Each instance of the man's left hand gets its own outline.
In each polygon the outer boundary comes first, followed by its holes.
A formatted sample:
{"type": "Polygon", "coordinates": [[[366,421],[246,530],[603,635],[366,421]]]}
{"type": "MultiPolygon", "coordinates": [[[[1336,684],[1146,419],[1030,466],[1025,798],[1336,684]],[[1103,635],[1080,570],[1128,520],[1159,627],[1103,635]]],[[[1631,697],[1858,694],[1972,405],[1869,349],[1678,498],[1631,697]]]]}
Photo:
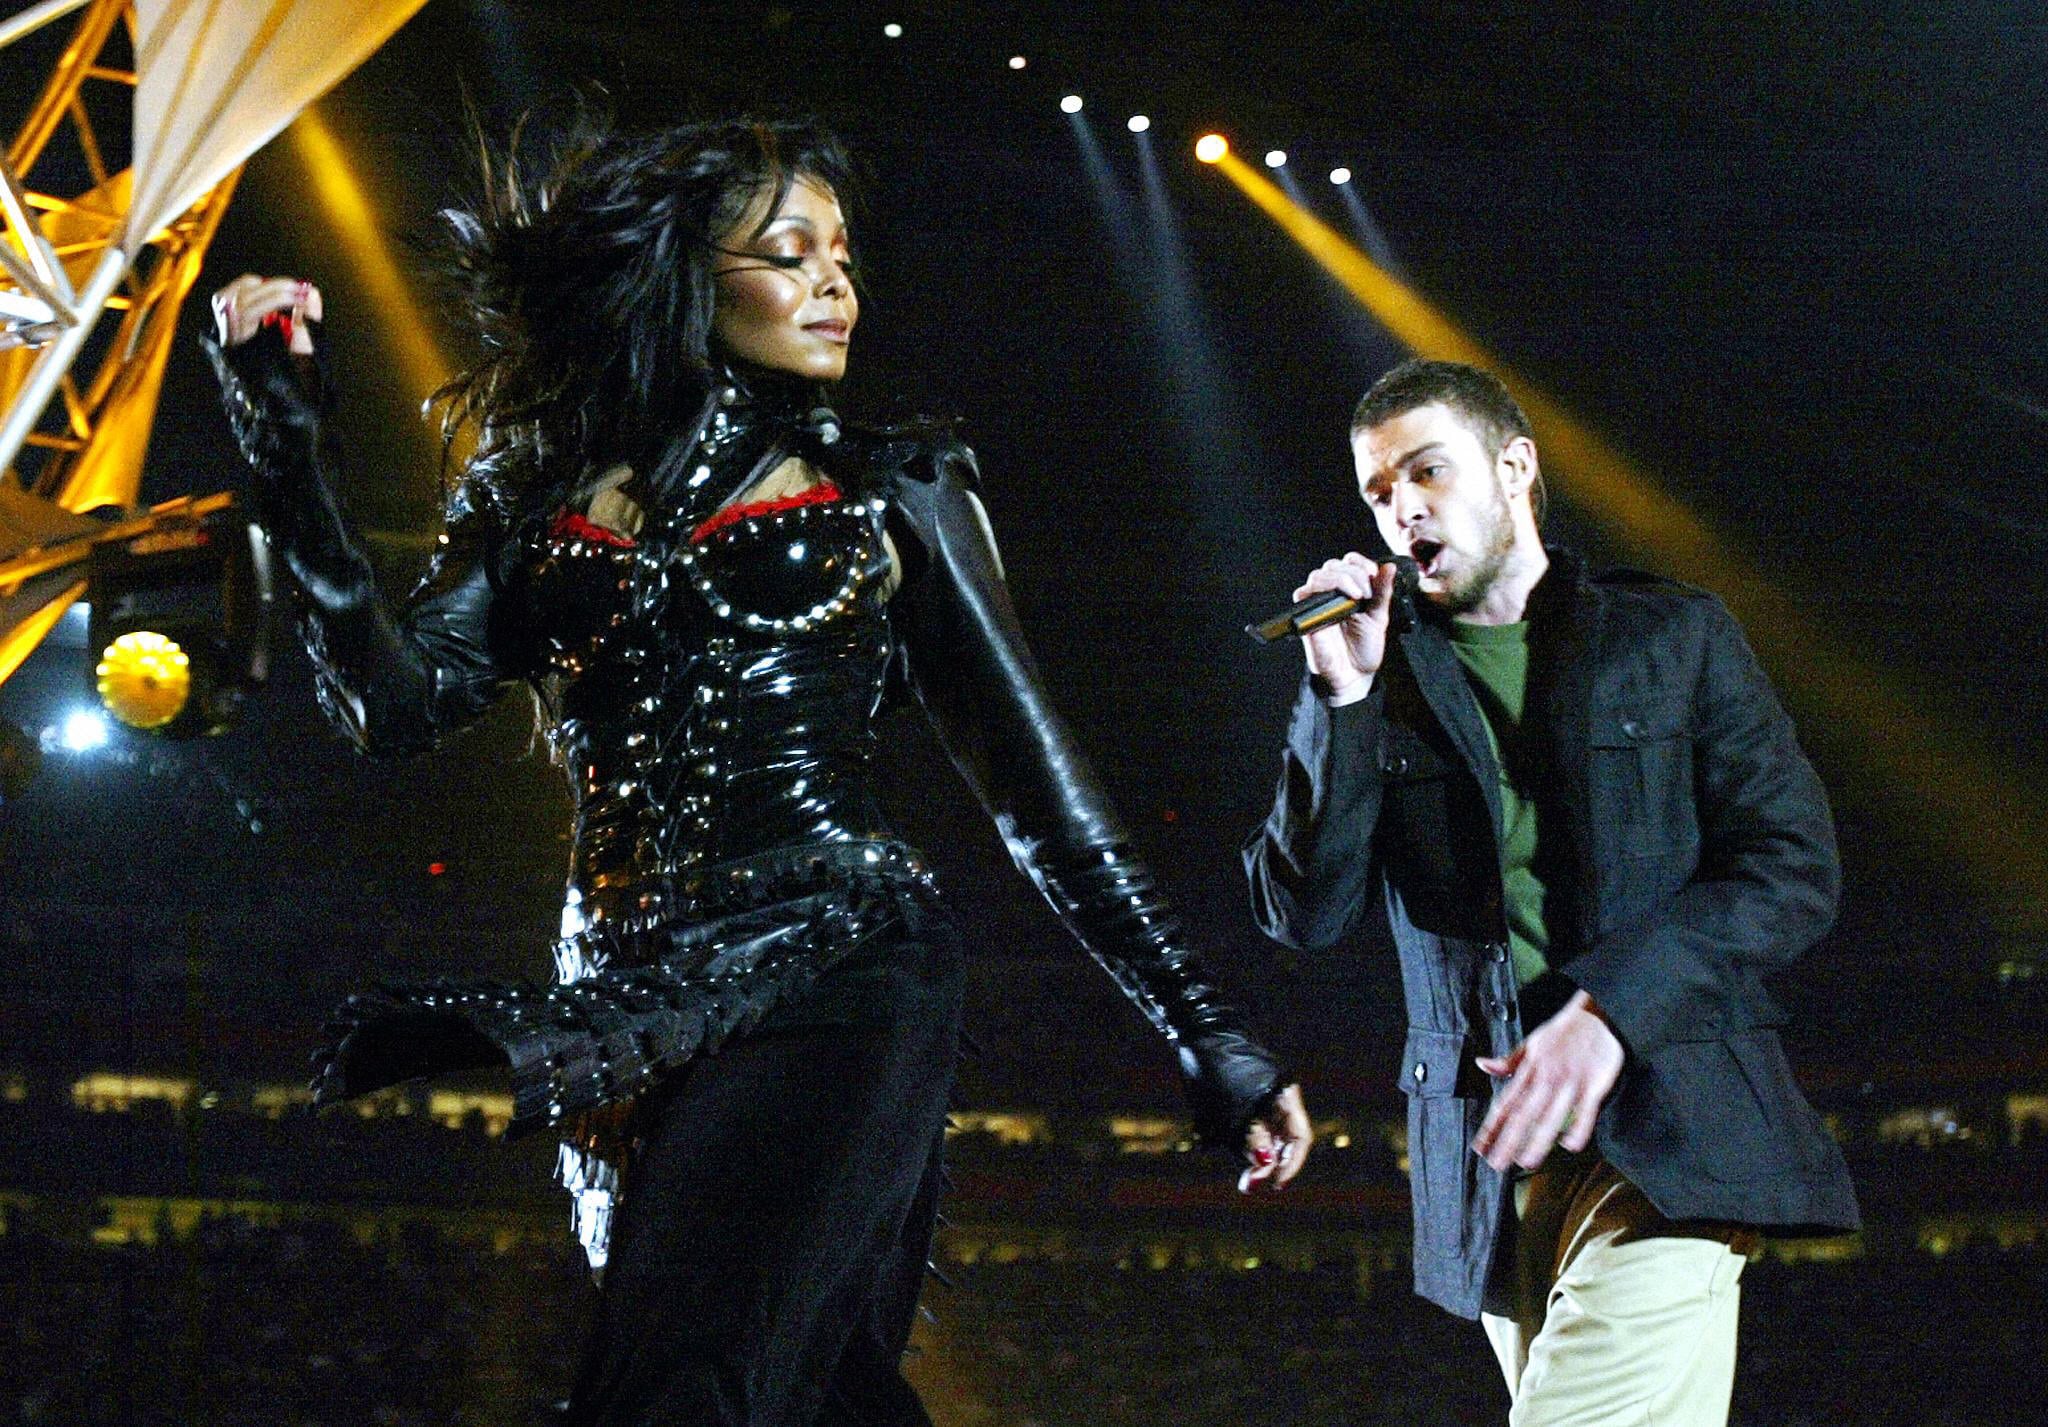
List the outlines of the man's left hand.
{"type": "Polygon", "coordinates": [[[1587,992],[1580,990],[1553,1017],[1535,1029],[1504,1058],[1479,1057],[1477,1065],[1490,1076],[1508,1083],[1499,1089],[1472,1146],[1496,1171],[1506,1171],[1511,1163],[1530,1170],[1539,1166],[1559,1143],[1572,1152],[1582,1151],[1591,1141],[1599,1108],[1619,1077],[1626,1056],[1623,1045],[1587,992]]]}

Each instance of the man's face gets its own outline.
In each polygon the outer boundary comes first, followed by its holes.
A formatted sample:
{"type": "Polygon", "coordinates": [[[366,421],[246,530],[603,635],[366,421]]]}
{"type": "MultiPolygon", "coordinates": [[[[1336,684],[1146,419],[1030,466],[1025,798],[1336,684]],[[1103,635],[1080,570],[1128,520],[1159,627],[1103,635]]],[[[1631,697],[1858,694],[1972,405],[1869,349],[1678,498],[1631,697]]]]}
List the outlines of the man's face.
{"type": "Polygon", "coordinates": [[[1467,612],[1482,603],[1503,569],[1518,537],[1507,497],[1513,459],[1528,442],[1517,437],[1500,453],[1492,453],[1454,411],[1439,402],[1405,411],[1357,434],[1353,446],[1360,491],[1392,553],[1412,557],[1421,569],[1421,593],[1452,615],[1467,612]]]}

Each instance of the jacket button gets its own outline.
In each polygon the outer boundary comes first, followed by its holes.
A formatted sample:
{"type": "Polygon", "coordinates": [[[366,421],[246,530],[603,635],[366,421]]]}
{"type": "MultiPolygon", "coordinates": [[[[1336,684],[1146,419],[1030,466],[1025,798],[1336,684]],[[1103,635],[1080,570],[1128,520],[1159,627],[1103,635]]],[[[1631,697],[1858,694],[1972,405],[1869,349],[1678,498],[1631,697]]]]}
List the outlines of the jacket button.
{"type": "Polygon", "coordinates": [[[1632,739],[1641,737],[1644,731],[1643,725],[1638,719],[1630,718],[1624,720],[1621,725],[1621,730],[1624,735],[1632,739]]]}
{"type": "Polygon", "coordinates": [[[1409,767],[1409,761],[1405,755],[1395,754],[1388,756],[1383,763],[1383,772],[1396,777],[1405,775],[1409,767]]]}
{"type": "Polygon", "coordinates": [[[1417,1062],[1413,1069],[1413,1079],[1419,1085],[1426,1082],[1428,1071],[1427,1063],[1417,1062]]]}
{"type": "Polygon", "coordinates": [[[1507,962],[1509,955],[1509,948],[1506,942],[1494,941],[1487,944],[1486,953],[1490,960],[1497,964],[1507,962]]]}

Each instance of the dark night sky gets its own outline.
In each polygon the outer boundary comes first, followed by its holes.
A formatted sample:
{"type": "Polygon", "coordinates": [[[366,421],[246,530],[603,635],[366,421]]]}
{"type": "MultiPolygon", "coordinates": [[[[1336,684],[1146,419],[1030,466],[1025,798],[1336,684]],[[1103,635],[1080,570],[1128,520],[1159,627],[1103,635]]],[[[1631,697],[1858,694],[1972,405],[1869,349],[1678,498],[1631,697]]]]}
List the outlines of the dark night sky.
{"type": "MultiPolygon", "coordinates": [[[[1424,294],[1814,605],[1815,618],[1924,707],[1988,745],[1982,798],[2002,807],[2045,787],[2041,442],[2048,433],[2048,178],[2048,25],[2027,5],[1614,6],[1608,20],[1563,19],[1541,4],[1244,5],[687,7],[628,4],[433,4],[324,104],[398,236],[423,234],[432,206],[460,192],[461,81],[493,127],[578,81],[602,83],[634,123],[785,103],[824,114],[856,141],[874,174],[863,233],[872,280],[847,406],[897,399],[963,419],[1040,659],[1131,823],[1208,944],[1327,1082],[1380,1085],[1396,984],[1370,938],[1307,964],[1275,954],[1248,925],[1235,844],[1265,810],[1294,663],[1253,656],[1237,627],[1283,598],[1306,566],[1367,539],[1343,440],[1350,403],[1399,352],[1269,222],[1188,152],[1194,134],[1218,126],[1248,155],[1282,145],[1323,216],[1345,224],[1324,172],[1347,163],[1403,271],[1424,294]],[[1143,224],[1136,146],[1121,120],[1143,108],[1189,259],[1196,345],[1162,346],[1173,265],[1116,242],[1056,98],[1074,90],[1143,224]]],[[[367,973],[456,968],[543,975],[564,857],[559,776],[526,751],[530,720],[519,700],[433,757],[391,768],[355,759],[317,724],[302,656],[288,649],[272,686],[226,739],[164,752],[165,772],[53,757],[31,794],[0,812],[11,1061],[136,1057],[232,1073],[287,1074],[329,1001],[367,973]],[[235,797],[254,799],[263,833],[238,825],[235,797]]],[[[1841,929],[1791,980],[1809,1069],[1861,1063],[1900,1031],[2013,1033],[1982,1005],[2030,900],[1981,896],[1842,761],[1820,758],[1841,820],[1850,891],[1841,929]]],[[[1084,1059],[1143,1056],[1145,1040],[1013,873],[911,714],[891,728],[905,829],[929,848],[985,942],[974,1013],[993,1049],[992,1085],[1045,1086],[1073,1019],[1100,1029],[1084,1059]]],[[[459,355],[460,334],[435,312],[375,312],[283,145],[256,157],[209,257],[203,289],[251,268],[319,277],[351,425],[353,508],[376,529],[425,532],[434,517],[433,452],[379,329],[419,321],[459,355]]],[[[240,475],[196,348],[175,358],[151,458],[151,498],[236,484],[240,475]]],[[[38,727],[71,689],[77,655],[49,649],[0,692],[0,713],[38,727]]],[[[1601,534],[1573,512],[1571,471],[1553,469],[1554,534],[1601,553],[1601,534]]],[[[1799,714],[1801,674],[1762,649],[1799,714]]],[[[421,554],[387,541],[396,588],[421,554]]]]}

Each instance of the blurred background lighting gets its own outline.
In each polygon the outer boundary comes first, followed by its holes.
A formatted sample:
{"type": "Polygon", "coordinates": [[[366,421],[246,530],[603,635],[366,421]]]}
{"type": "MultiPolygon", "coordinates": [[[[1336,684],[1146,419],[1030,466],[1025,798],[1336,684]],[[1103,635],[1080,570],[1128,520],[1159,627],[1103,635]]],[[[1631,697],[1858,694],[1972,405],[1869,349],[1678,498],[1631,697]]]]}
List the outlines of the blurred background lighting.
{"type": "Polygon", "coordinates": [[[1009,58],[1008,67],[1013,70],[1021,70],[1026,68],[1028,62],[1026,57],[1020,54],[1009,58]]]}
{"type": "Polygon", "coordinates": [[[65,749],[73,753],[85,753],[104,747],[110,739],[110,727],[106,716],[94,710],[78,709],[67,715],[61,727],[60,740],[65,749]]]}
{"type": "Polygon", "coordinates": [[[1277,148],[1268,151],[1264,157],[1264,163],[1269,168],[1277,169],[1286,164],[1288,156],[1285,151],[1277,148]]]}
{"type": "Polygon", "coordinates": [[[903,26],[899,23],[891,22],[884,25],[883,32],[886,37],[893,39],[900,38],[904,32],[903,26]]]}
{"type": "Polygon", "coordinates": [[[1211,133],[1203,136],[1197,142],[1195,148],[1196,157],[1202,162],[1213,164],[1218,162],[1228,153],[1229,147],[1227,140],[1220,134],[1211,133]]]}
{"type": "Polygon", "coordinates": [[[1151,123],[1149,117],[1143,114],[1137,114],[1130,117],[1126,125],[1132,133],[1143,133],[1150,129],[1151,123]]]}
{"type": "Polygon", "coordinates": [[[1330,174],[1331,183],[1339,186],[1349,183],[1353,175],[1349,168],[1340,166],[1332,170],[1330,174]]]}
{"type": "Polygon", "coordinates": [[[1060,105],[1061,111],[1069,115],[1079,113],[1083,106],[1083,101],[1080,96],[1071,94],[1062,98],[1060,105]]]}

